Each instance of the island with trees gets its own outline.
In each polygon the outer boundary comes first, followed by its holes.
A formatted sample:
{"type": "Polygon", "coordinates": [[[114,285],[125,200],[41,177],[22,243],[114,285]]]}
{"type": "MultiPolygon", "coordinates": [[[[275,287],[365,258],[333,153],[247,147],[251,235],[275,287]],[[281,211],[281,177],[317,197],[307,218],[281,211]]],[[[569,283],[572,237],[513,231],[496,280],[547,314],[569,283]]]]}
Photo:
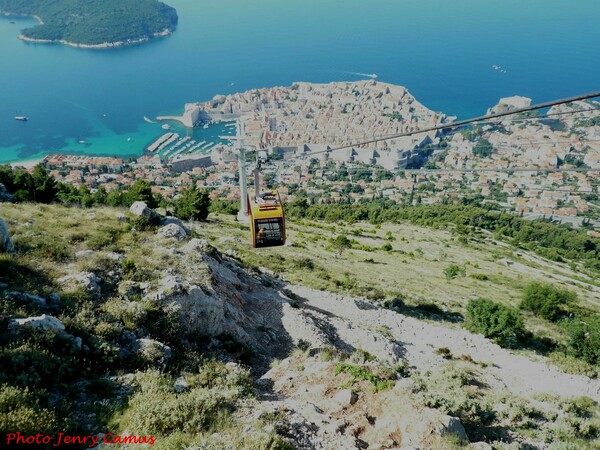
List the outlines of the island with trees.
{"type": "Polygon", "coordinates": [[[58,43],[85,48],[108,48],[144,42],[152,38],[171,34],[177,26],[178,18],[176,10],[170,6],[156,0],[65,0],[58,2],[50,0],[0,0],[0,12],[7,15],[33,16],[38,21],[38,25],[22,30],[20,39],[31,42],[58,43]]]}

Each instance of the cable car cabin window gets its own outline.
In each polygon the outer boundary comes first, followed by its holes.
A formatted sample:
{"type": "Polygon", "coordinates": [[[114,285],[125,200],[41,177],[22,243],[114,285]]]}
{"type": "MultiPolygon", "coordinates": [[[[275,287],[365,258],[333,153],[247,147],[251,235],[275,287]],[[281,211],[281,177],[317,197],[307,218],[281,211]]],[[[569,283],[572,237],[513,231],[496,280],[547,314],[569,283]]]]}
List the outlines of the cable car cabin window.
{"type": "Polygon", "coordinates": [[[284,243],[283,218],[271,218],[269,219],[259,219],[255,220],[256,240],[256,248],[283,245],[284,243]]]}

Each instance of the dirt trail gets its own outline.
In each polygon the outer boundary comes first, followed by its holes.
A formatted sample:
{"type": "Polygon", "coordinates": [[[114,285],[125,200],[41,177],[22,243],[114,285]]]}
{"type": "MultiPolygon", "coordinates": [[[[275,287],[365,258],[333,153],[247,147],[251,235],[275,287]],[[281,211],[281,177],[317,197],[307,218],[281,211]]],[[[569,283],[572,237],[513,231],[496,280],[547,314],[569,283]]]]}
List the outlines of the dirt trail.
{"type": "Polygon", "coordinates": [[[439,347],[447,347],[455,356],[468,355],[476,361],[494,364],[480,371],[485,374],[485,381],[492,389],[505,390],[528,397],[537,393],[552,393],[564,396],[588,396],[600,402],[600,381],[583,376],[566,374],[546,362],[546,358],[537,355],[529,357],[518,355],[502,348],[480,335],[473,334],[461,329],[455,329],[422,321],[371,305],[363,300],[315,290],[303,286],[289,285],[288,289],[301,298],[301,309],[293,308],[286,305],[284,309],[283,326],[294,340],[302,339],[343,349],[362,349],[384,360],[395,362],[400,358],[406,358],[410,365],[420,370],[428,370],[447,361],[435,353],[439,347]]]}

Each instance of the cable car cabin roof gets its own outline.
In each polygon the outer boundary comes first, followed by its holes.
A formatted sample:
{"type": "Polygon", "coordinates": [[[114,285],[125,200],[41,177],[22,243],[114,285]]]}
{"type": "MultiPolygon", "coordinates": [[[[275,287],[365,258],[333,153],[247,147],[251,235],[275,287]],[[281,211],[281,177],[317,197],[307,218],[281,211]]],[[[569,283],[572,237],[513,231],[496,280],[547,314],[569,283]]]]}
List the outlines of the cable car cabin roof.
{"type": "Polygon", "coordinates": [[[277,191],[273,191],[260,194],[258,197],[251,197],[250,208],[251,215],[254,220],[258,219],[278,217],[284,217],[283,208],[278,195],[277,191]]]}

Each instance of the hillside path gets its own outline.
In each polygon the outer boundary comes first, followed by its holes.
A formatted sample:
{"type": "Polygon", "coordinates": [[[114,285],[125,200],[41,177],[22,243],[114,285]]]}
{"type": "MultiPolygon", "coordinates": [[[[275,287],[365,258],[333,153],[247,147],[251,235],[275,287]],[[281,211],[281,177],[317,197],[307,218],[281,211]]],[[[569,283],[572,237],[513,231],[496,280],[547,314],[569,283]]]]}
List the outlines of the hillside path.
{"type": "Polygon", "coordinates": [[[523,356],[502,348],[480,335],[470,333],[463,329],[423,321],[375,306],[363,300],[316,290],[297,285],[290,285],[286,287],[300,298],[301,308],[285,308],[283,324],[290,336],[297,340],[312,336],[309,340],[347,350],[362,349],[382,359],[394,362],[406,357],[410,365],[421,371],[429,370],[448,362],[435,352],[438,348],[447,347],[456,358],[466,354],[477,362],[493,363],[489,367],[477,369],[484,375],[485,382],[494,389],[505,390],[528,397],[538,393],[552,393],[563,396],[588,396],[600,402],[600,380],[580,375],[566,374],[547,362],[545,357],[538,355],[523,356]]]}

